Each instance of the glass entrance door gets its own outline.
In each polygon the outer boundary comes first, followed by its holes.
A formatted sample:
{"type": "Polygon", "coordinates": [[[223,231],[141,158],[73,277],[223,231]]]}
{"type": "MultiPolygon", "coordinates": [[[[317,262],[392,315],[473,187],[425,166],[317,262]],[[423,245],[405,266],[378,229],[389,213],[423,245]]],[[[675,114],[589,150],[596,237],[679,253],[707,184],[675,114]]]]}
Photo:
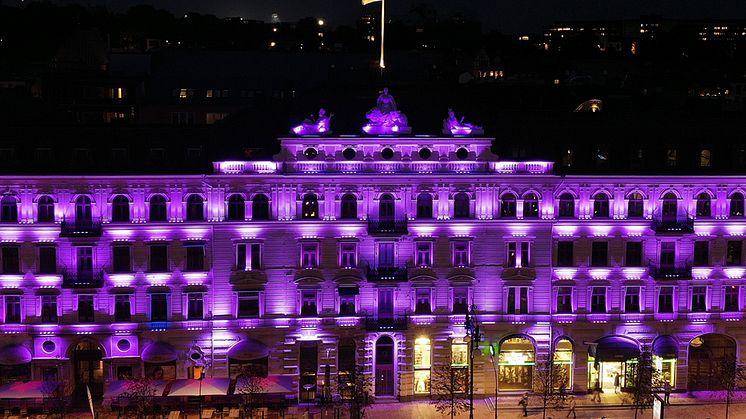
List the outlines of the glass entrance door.
{"type": "Polygon", "coordinates": [[[387,336],[380,337],[376,344],[376,362],[375,395],[378,397],[394,396],[394,378],[395,370],[394,343],[392,339],[387,336]]]}

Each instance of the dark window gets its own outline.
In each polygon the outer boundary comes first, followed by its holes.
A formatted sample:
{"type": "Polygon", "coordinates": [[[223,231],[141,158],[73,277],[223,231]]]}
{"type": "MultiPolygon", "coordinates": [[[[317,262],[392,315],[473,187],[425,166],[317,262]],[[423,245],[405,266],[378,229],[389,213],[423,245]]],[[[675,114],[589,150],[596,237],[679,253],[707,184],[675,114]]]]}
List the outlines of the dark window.
{"type": "Polygon", "coordinates": [[[112,249],[112,268],[113,272],[131,272],[130,253],[130,246],[114,246],[112,249]]]}
{"type": "Polygon", "coordinates": [[[675,263],[675,242],[661,242],[660,262],[660,266],[666,268],[670,268],[674,267],[675,263]]]}
{"type": "Polygon", "coordinates": [[[692,287],[692,295],[691,312],[706,312],[707,309],[706,304],[706,299],[707,287],[692,287]]]}
{"type": "Polygon", "coordinates": [[[350,388],[354,385],[354,375],[356,371],[356,346],[354,340],[350,339],[340,339],[338,346],[338,380],[340,391],[340,395],[345,400],[349,400],[353,395],[349,393],[355,391],[350,388]]]}
{"type": "Polygon", "coordinates": [[[427,193],[420,193],[417,198],[417,214],[416,218],[421,219],[431,219],[433,216],[433,199],[431,194],[427,193]]]}
{"type": "Polygon", "coordinates": [[[697,198],[696,205],[696,217],[707,217],[711,216],[711,200],[710,196],[706,193],[700,193],[697,198]]]}
{"type": "Polygon", "coordinates": [[[167,213],[167,202],[165,197],[161,195],[155,195],[151,197],[149,205],[149,220],[152,222],[165,222],[168,220],[167,213]]]}
{"type": "Polygon", "coordinates": [[[122,195],[118,195],[113,199],[112,203],[112,207],[111,222],[130,222],[130,212],[129,207],[130,203],[128,198],[122,195]]]}
{"type": "Polygon", "coordinates": [[[694,266],[707,266],[710,264],[709,259],[709,241],[695,241],[694,246],[694,266]]]}
{"type": "Polygon", "coordinates": [[[639,218],[643,217],[644,213],[643,196],[639,193],[636,192],[629,195],[628,204],[628,218],[639,218]]]}
{"type": "Polygon", "coordinates": [[[58,323],[58,314],[57,301],[58,297],[55,295],[45,295],[41,297],[42,304],[41,311],[41,323],[58,323]]]}
{"type": "Polygon", "coordinates": [[[504,195],[501,199],[501,217],[506,218],[512,218],[516,217],[516,199],[514,195],[509,193],[504,195]]]}
{"type": "Polygon", "coordinates": [[[539,218],[539,201],[537,195],[532,193],[528,193],[524,198],[523,207],[523,218],[539,218]]]}
{"type": "Polygon", "coordinates": [[[670,192],[664,195],[662,199],[661,216],[665,219],[675,219],[677,215],[678,207],[678,201],[677,196],[670,192]]]}
{"type": "Polygon", "coordinates": [[[6,246],[2,248],[2,268],[4,274],[16,274],[20,273],[19,252],[19,247],[15,246],[6,246]]]}
{"type": "Polygon", "coordinates": [[[168,262],[168,246],[165,244],[153,244],[149,246],[149,260],[150,264],[149,269],[150,272],[165,272],[169,271],[168,262]]]}
{"type": "Polygon", "coordinates": [[[674,301],[674,287],[661,287],[659,291],[658,304],[658,313],[673,313],[674,301]]]}
{"type": "Polygon", "coordinates": [[[317,292],[314,290],[303,290],[301,294],[301,316],[317,316],[318,313],[317,308],[317,292]]]}
{"type": "Polygon", "coordinates": [[[116,295],[115,298],[115,314],[114,312],[115,321],[120,322],[127,322],[131,321],[131,310],[130,295],[116,295]]]}
{"type": "Polygon", "coordinates": [[[238,318],[245,318],[258,317],[260,313],[260,296],[259,292],[238,292],[238,318]]]}
{"type": "Polygon", "coordinates": [[[591,313],[606,313],[606,287],[592,287],[591,304],[591,313]]]}
{"type": "Polygon", "coordinates": [[[726,265],[731,266],[742,266],[742,241],[728,241],[727,246],[726,265]]]}
{"type": "Polygon", "coordinates": [[[5,323],[21,323],[21,297],[16,295],[5,295],[5,323]]]}
{"type": "Polygon", "coordinates": [[[468,288],[453,288],[453,314],[466,314],[468,310],[468,288]]]}
{"type": "Polygon", "coordinates": [[[186,271],[204,271],[204,246],[200,245],[191,245],[186,247],[186,271]]]}
{"type": "Polygon", "coordinates": [[[627,287],[625,291],[625,303],[624,309],[626,313],[640,313],[640,287],[627,287]]]}
{"type": "Polygon", "coordinates": [[[528,314],[528,287],[509,287],[508,289],[507,314],[528,314]]]}
{"type": "Polygon", "coordinates": [[[418,288],[415,292],[416,297],[415,306],[415,314],[431,314],[431,307],[430,298],[431,290],[428,288],[418,288]]]}
{"type": "Polygon", "coordinates": [[[89,246],[77,246],[76,249],[76,258],[77,272],[80,274],[92,274],[93,268],[93,248],[89,246]]]}
{"type": "Polygon", "coordinates": [[[0,222],[18,222],[18,210],[17,199],[12,196],[4,196],[0,202],[0,222]]]}
{"type": "Polygon", "coordinates": [[[563,314],[564,313],[573,313],[572,302],[572,287],[559,287],[557,290],[557,313],[563,314]]]}
{"type": "Polygon", "coordinates": [[[261,269],[261,243],[240,243],[236,245],[236,270],[242,271],[257,270],[261,269]]]}
{"type": "Polygon", "coordinates": [[[454,197],[454,218],[470,218],[470,200],[469,195],[463,192],[459,192],[454,197]]]}
{"type": "Polygon", "coordinates": [[[506,267],[517,267],[517,242],[506,242],[506,267]]]}
{"type": "Polygon", "coordinates": [[[188,221],[197,221],[204,220],[204,201],[201,196],[196,194],[192,194],[187,198],[186,219],[188,221]]]}
{"type": "Polygon", "coordinates": [[[151,294],[151,321],[168,321],[168,294],[151,294]]]}
{"type": "Polygon", "coordinates": [[[356,296],[359,292],[359,289],[356,287],[344,287],[338,288],[339,298],[339,316],[354,316],[356,313],[356,307],[355,300],[356,296]]]}
{"type": "Polygon", "coordinates": [[[89,323],[94,322],[94,299],[93,295],[78,295],[78,321],[82,323],[89,323]]]}
{"type": "Polygon", "coordinates": [[[302,207],[302,219],[319,219],[319,206],[317,196],[314,194],[307,194],[303,196],[302,207]]]}
{"type": "Polygon", "coordinates": [[[557,267],[569,267],[574,266],[574,241],[559,241],[557,247],[557,267]]]}
{"type": "Polygon", "coordinates": [[[341,200],[341,219],[358,219],[357,210],[357,197],[353,194],[345,194],[341,200]]]}
{"type": "Polygon", "coordinates": [[[597,241],[592,243],[592,247],[591,266],[596,267],[601,267],[608,266],[608,242],[601,242],[597,241]]]}
{"type": "Polygon", "coordinates": [[[76,199],[75,210],[75,216],[77,222],[88,222],[92,221],[92,213],[91,200],[88,196],[80,196],[76,199]]]}
{"type": "Polygon", "coordinates": [[[252,202],[252,220],[269,220],[270,218],[269,200],[266,195],[258,194],[253,197],[252,202]]]}
{"type": "Polygon", "coordinates": [[[41,196],[38,201],[38,206],[37,221],[41,223],[44,222],[55,222],[54,203],[53,199],[49,196],[41,196]]]}
{"type": "Polygon", "coordinates": [[[300,381],[299,379],[300,399],[303,401],[312,401],[316,399],[317,390],[318,352],[318,345],[314,342],[305,342],[301,344],[299,352],[300,362],[300,381]]]}
{"type": "Polygon", "coordinates": [[[559,218],[573,218],[575,215],[575,200],[573,196],[569,193],[565,193],[560,196],[559,207],[559,218]]]}
{"type": "Polygon", "coordinates": [[[642,266],[642,242],[627,242],[626,245],[625,266],[642,266]]]}
{"type": "Polygon", "coordinates": [[[227,220],[230,221],[244,221],[245,217],[245,200],[241,195],[235,194],[229,197],[228,203],[227,220]]]}
{"type": "Polygon", "coordinates": [[[730,217],[744,217],[744,196],[740,193],[733,193],[730,198],[730,217]]]}
{"type": "Polygon", "coordinates": [[[609,218],[609,199],[607,195],[603,193],[597,193],[593,198],[593,218],[609,218]]]}
{"type": "Polygon", "coordinates": [[[384,194],[380,197],[379,204],[379,220],[385,221],[389,221],[394,220],[395,216],[395,202],[393,196],[389,194],[384,194]]]}
{"type": "Polygon", "coordinates": [[[204,315],[203,311],[204,301],[204,297],[202,293],[188,293],[187,296],[188,297],[187,318],[189,320],[202,320],[204,315]]]}
{"type": "Polygon", "coordinates": [[[57,269],[57,265],[56,248],[53,246],[40,246],[38,250],[39,254],[38,273],[47,274],[56,273],[57,269]]]}
{"type": "Polygon", "coordinates": [[[725,300],[724,304],[723,311],[730,312],[734,312],[739,311],[739,287],[734,285],[725,287],[725,300]]]}

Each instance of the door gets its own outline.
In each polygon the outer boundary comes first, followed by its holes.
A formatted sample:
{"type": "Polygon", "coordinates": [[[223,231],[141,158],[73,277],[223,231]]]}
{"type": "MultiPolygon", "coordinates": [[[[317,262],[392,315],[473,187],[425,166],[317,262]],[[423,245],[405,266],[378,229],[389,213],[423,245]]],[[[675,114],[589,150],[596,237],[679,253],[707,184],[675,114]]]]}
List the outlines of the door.
{"type": "Polygon", "coordinates": [[[379,338],[376,344],[376,363],[375,394],[378,397],[390,397],[394,396],[394,375],[395,371],[394,354],[394,343],[390,336],[384,336],[379,338]]]}
{"type": "Polygon", "coordinates": [[[87,394],[86,387],[90,388],[91,394],[94,399],[100,399],[103,394],[103,384],[104,380],[103,373],[103,356],[102,352],[98,346],[91,342],[81,342],[76,347],[73,353],[75,380],[74,398],[76,403],[84,403],[87,399],[87,394]]]}
{"type": "Polygon", "coordinates": [[[389,288],[385,289],[378,289],[378,315],[379,319],[392,319],[394,314],[393,295],[393,289],[389,288]]]}

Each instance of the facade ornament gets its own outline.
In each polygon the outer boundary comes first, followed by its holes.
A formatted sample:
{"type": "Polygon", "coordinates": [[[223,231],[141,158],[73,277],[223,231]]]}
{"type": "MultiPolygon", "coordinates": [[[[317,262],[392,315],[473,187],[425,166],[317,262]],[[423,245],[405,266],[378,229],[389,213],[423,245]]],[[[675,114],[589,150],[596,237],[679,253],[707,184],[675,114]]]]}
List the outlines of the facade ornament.
{"type": "Polygon", "coordinates": [[[483,135],[484,131],[482,127],[470,123],[464,122],[464,117],[462,116],[460,120],[455,116],[455,112],[449,108],[447,116],[443,121],[443,134],[448,135],[483,135]]]}
{"type": "Polygon", "coordinates": [[[331,133],[331,127],[330,125],[333,114],[328,114],[324,108],[320,108],[317,117],[313,115],[306,119],[299,125],[292,128],[291,132],[297,135],[303,136],[306,135],[322,135],[331,133]]]}
{"type": "Polygon", "coordinates": [[[376,135],[385,134],[407,134],[411,132],[406,115],[397,109],[396,103],[393,97],[389,92],[388,88],[384,88],[382,92],[377,99],[376,106],[366,113],[367,122],[362,129],[367,134],[372,134],[376,135]]]}

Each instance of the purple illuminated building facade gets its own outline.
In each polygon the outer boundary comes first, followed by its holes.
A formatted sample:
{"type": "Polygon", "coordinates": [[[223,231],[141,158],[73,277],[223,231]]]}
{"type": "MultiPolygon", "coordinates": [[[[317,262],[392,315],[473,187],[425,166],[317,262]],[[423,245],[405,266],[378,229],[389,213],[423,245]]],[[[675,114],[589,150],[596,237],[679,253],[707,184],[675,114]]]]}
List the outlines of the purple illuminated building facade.
{"type": "Polygon", "coordinates": [[[642,349],[653,351],[655,365],[677,390],[714,388],[713,374],[718,360],[742,354],[744,301],[744,177],[608,176],[557,176],[549,162],[504,162],[489,151],[493,138],[416,136],[398,137],[313,137],[280,138],[281,150],[272,161],[216,161],[213,174],[160,176],[2,176],[0,251],[2,293],[0,366],[1,380],[70,380],[79,386],[88,382],[96,397],[102,397],[106,385],[125,378],[144,375],[163,380],[206,377],[233,378],[246,367],[275,381],[272,390],[291,400],[311,400],[328,388],[333,394],[358,366],[371,376],[376,397],[406,400],[430,397],[430,377],[439,365],[468,366],[464,318],[473,303],[483,336],[481,353],[475,357],[475,391],[478,396],[532,389],[535,365],[552,357],[568,371],[569,388],[584,393],[596,382],[609,389],[618,373],[621,387],[629,386],[633,364],[642,349]],[[498,384],[486,345],[497,348],[498,384]]]}

